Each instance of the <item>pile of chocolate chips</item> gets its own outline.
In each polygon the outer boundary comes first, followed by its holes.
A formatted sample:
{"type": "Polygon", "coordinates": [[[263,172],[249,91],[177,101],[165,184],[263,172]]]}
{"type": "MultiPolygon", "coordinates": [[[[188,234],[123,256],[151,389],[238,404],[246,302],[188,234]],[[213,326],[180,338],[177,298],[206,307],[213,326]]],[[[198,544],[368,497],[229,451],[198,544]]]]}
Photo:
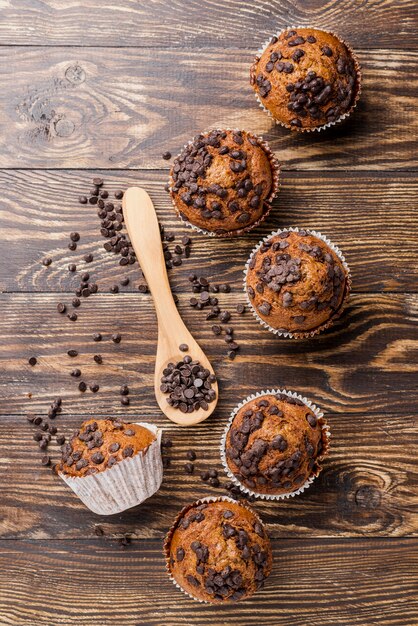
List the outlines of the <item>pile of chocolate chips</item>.
{"type": "Polygon", "coordinates": [[[207,369],[201,367],[199,360],[193,360],[190,355],[186,355],[183,360],[177,363],[169,363],[163,371],[163,375],[161,381],[160,389],[164,394],[168,394],[167,402],[171,406],[178,409],[184,413],[191,413],[199,409],[208,410],[209,404],[215,400],[216,396],[216,392],[212,388],[212,384],[216,382],[216,377],[207,369]]]}

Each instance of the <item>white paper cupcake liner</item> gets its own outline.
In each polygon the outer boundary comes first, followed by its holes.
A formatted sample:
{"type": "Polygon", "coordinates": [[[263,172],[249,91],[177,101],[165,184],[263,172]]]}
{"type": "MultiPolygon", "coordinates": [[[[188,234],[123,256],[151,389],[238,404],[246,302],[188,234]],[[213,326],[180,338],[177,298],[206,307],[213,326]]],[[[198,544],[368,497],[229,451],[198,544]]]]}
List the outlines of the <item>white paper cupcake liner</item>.
{"type": "Polygon", "coordinates": [[[253,497],[265,500],[282,500],[290,498],[300,494],[308,488],[321,471],[321,467],[309,477],[303,485],[296,490],[288,493],[275,495],[269,494],[264,494],[253,491],[247,487],[233,474],[228,465],[226,457],[226,441],[229,430],[236,415],[241,408],[247,403],[267,395],[283,394],[291,398],[296,398],[303,402],[315,415],[322,425],[323,441],[323,450],[317,458],[318,461],[322,461],[328,453],[331,434],[328,426],[324,420],[324,415],[320,408],[305,397],[297,393],[283,389],[277,390],[268,390],[255,393],[250,395],[236,406],[233,410],[221,439],[220,451],[221,461],[225,471],[231,481],[244,493],[253,497]]]}
{"type": "Polygon", "coordinates": [[[66,476],[63,472],[58,472],[61,478],[90,510],[99,515],[112,515],[133,507],[141,503],[159,490],[163,476],[163,469],[160,449],[162,430],[154,425],[140,422],[136,424],[147,429],[156,435],[156,439],[145,450],[136,454],[132,457],[121,460],[112,467],[101,472],[81,477],[66,476]]]}
{"type": "MultiPolygon", "coordinates": [[[[210,237],[223,238],[231,238],[243,235],[257,227],[267,218],[271,211],[273,201],[280,189],[280,176],[281,166],[267,142],[261,137],[249,131],[245,131],[249,135],[257,139],[269,158],[272,172],[272,187],[269,195],[264,201],[265,210],[261,216],[257,221],[246,227],[231,231],[227,231],[224,233],[218,233],[200,228],[186,219],[182,217],[173,196],[171,171],[169,181],[169,190],[172,204],[175,210],[176,214],[183,224],[199,233],[210,237]]],[[[196,136],[187,142],[175,157],[173,163],[189,145],[194,143],[196,136]]],[[[234,131],[243,129],[232,129],[230,128],[220,129],[215,128],[198,134],[201,135],[207,135],[213,130],[217,130],[234,131]]]]}
{"type": "Polygon", "coordinates": [[[276,124],[293,131],[302,133],[305,132],[317,132],[331,127],[339,123],[348,118],[356,107],[361,93],[362,79],[361,67],[357,57],[350,45],[336,33],[320,28],[304,25],[305,26],[290,26],[270,36],[270,37],[257,52],[255,59],[251,67],[250,74],[252,78],[253,74],[253,69],[258,62],[265,50],[270,44],[272,37],[279,37],[282,33],[290,30],[294,30],[310,28],[324,32],[335,37],[346,46],[352,57],[357,75],[357,92],[350,109],[344,113],[336,120],[314,128],[298,127],[292,126],[276,119],[271,112],[267,109],[256,91],[254,91],[255,97],[261,109],[267,113],[272,118],[276,124]]]}
{"type": "Polygon", "coordinates": [[[171,574],[170,566],[169,562],[170,558],[170,546],[172,537],[177,527],[178,523],[188,510],[201,504],[212,502],[228,502],[241,505],[251,512],[256,518],[259,523],[265,528],[265,524],[260,517],[246,501],[237,502],[237,501],[227,496],[213,497],[206,497],[198,500],[189,505],[183,507],[176,517],[166,536],[163,546],[163,552],[166,564],[166,570],[171,581],[177,588],[190,598],[203,604],[220,604],[218,603],[212,603],[206,600],[201,599],[194,596],[185,590],[183,588],[175,579],[171,574]]]}
{"type": "Polygon", "coordinates": [[[247,302],[254,317],[261,325],[271,332],[281,337],[296,339],[302,339],[311,338],[323,331],[332,326],[336,319],[338,319],[344,310],[351,288],[351,272],[343,254],[339,248],[331,242],[328,238],[317,231],[304,228],[294,227],[290,227],[275,230],[267,236],[263,238],[251,252],[244,268],[244,291],[247,302]],[[329,246],[338,257],[342,264],[346,273],[346,277],[345,292],[340,306],[326,322],[320,326],[310,331],[290,332],[274,328],[267,324],[258,314],[250,299],[247,289],[247,276],[249,269],[249,265],[254,254],[259,250],[261,246],[271,238],[283,232],[297,232],[303,231],[320,239],[329,246]]]}

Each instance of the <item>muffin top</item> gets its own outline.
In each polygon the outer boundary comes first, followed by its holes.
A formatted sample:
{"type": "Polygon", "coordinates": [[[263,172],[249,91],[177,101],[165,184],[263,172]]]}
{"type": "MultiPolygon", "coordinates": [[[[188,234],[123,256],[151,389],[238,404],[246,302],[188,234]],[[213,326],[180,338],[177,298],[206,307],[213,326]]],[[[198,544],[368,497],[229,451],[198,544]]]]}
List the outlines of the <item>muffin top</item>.
{"type": "Polygon", "coordinates": [[[132,457],[141,451],[145,451],[155,439],[155,435],[143,426],[105,419],[99,420],[91,419],[84,422],[79,429],[73,435],[69,443],[64,444],[61,448],[62,452],[62,462],[57,466],[57,470],[69,476],[80,477],[104,471],[114,465],[119,461],[132,457]]]}
{"type": "Polygon", "coordinates": [[[333,34],[310,28],[300,28],[284,31],[278,36],[274,36],[260,57],[256,57],[250,73],[251,84],[263,104],[279,122],[295,130],[312,129],[337,120],[352,107],[359,92],[359,78],[356,68],[358,66],[351,51],[333,34]]]}
{"type": "Polygon", "coordinates": [[[271,571],[272,557],[270,542],[261,522],[252,510],[239,503],[219,500],[212,502],[192,505],[183,510],[169,534],[165,548],[169,572],[183,590],[198,599],[214,603],[240,600],[253,594],[262,584],[271,571]]]}
{"type": "Polygon", "coordinates": [[[257,493],[276,495],[290,493],[300,488],[310,476],[318,475],[320,469],[319,462],[326,452],[327,440],[322,427],[325,422],[322,418],[318,418],[301,400],[282,394],[273,395],[267,394],[248,402],[237,412],[228,431],[226,439],[226,459],[229,469],[244,486],[257,493]]]}
{"type": "Polygon", "coordinates": [[[171,172],[171,195],[177,211],[183,219],[202,229],[220,235],[235,234],[255,226],[269,209],[265,204],[269,199],[274,187],[271,158],[258,138],[245,131],[233,130],[214,130],[208,133],[198,135],[182,152],[175,160],[171,172]]]}
{"type": "Polygon", "coordinates": [[[251,302],[259,317],[271,327],[284,332],[303,333],[318,329],[334,316],[340,309],[348,288],[346,271],[342,262],[333,249],[321,239],[304,230],[296,231],[284,231],[269,238],[251,257],[246,279],[247,292],[251,302]]]}

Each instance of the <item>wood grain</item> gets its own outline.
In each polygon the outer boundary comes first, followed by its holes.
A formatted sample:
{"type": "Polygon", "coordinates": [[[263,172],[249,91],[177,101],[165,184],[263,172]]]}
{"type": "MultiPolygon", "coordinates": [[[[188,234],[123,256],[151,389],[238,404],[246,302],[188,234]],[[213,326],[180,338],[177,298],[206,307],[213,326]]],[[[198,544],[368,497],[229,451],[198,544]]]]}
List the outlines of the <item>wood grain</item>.
{"type": "Polygon", "coordinates": [[[295,540],[277,540],[273,542],[275,560],[272,573],[263,589],[250,599],[238,605],[199,605],[174,588],[164,571],[160,542],[135,542],[124,551],[104,539],[85,542],[2,542],[0,549],[0,611],[4,626],[66,626],[75,623],[79,626],[140,626],[205,626],[209,624],[262,626],[348,626],[410,626],[418,620],[415,583],[418,572],[417,540],[305,540],[303,546],[295,540]]]}
{"type": "Polygon", "coordinates": [[[332,0],[325,2],[289,0],[247,0],[244,4],[238,0],[194,0],[167,2],[160,0],[149,2],[133,2],[129,0],[119,0],[116,4],[108,1],[92,0],[76,3],[65,0],[45,0],[41,3],[30,0],[23,2],[7,2],[2,9],[2,18],[0,22],[0,43],[11,45],[125,46],[161,48],[177,46],[198,47],[215,46],[219,48],[232,46],[243,47],[247,45],[256,49],[275,31],[289,26],[304,24],[334,30],[346,38],[356,47],[378,48],[384,46],[391,48],[403,43],[410,49],[417,49],[417,5],[412,1],[392,2],[385,0],[366,2],[359,0],[332,0]]]}
{"type": "MultiPolygon", "coordinates": [[[[211,323],[185,303],[187,297],[181,296],[180,311],[192,333],[204,348],[219,378],[221,401],[215,415],[230,411],[239,400],[256,390],[286,385],[305,393],[325,410],[348,413],[360,413],[390,409],[396,412],[414,412],[416,404],[418,295],[354,295],[345,313],[332,329],[314,339],[302,341],[280,339],[260,326],[248,311],[243,317],[233,312],[233,306],[242,301],[242,295],[231,293],[220,299],[221,306],[233,313],[230,324],[235,328],[235,337],[241,348],[235,361],[231,362],[226,358],[226,344],[211,332],[211,323]]],[[[156,336],[156,322],[150,296],[138,294],[97,294],[82,302],[77,322],[72,322],[56,312],[57,296],[46,294],[3,294],[0,299],[2,314],[0,321],[2,344],[0,348],[4,366],[0,372],[0,397],[5,401],[0,409],[3,414],[18,413],[29,409],[45,411],[53,396],[59,394],[73,412],[121,412],[117,390],[124,382],[132,386],[132,409],[156,410],[156,402],[152,391],[156,336]],[[70,377],[70,371],[78,365],[87,384],[98,383],[101,391],[95,395],[79,393],[77,380],[70,377]],[[121,344],[114,344],[109,338],[114,331],[122,334],[121,344]],[[98,344],[91,339],[94,332],[101,332],[106,340],[98,344]],[[92,362],[96,352],[104,356],[102,366],[92,362]],[[80,350],[76,360],[66,355],[70,348],[80,350]],[[38,364],[33,368],[27,363],[30,356],[37,356],[38,364]]],[[[65,303],[71,299],[60,297],[65,303]]]]}
{"type": "Polygon", "coordinates": [[[416,167],[414,144],[417,137],[418,118],[415,114],[415,98],[418,82],[416,69],[418,50],[359,49],[359,57],[364,69],[364,91],[356,111],[346,123],[320,133],[295,134],[275,125],[257,104],[248,79],[253,50],[169,50],[69,48],[49,48],[46,56],[44,48],[9,47],[0,47],[0,63],[3,69],[0,80],[0,167],[50,167],[155,168],[164,165],[160,155],[168,149],[175,153],[195,134],[210,127],[240,127],[265,136],[287,169],[311,170],[330,169],[370,170],[405,169],[416,167]]]}
{"type": "Polygon", "coordinates": [[[0,170],[2,197],[0,201],[0,218],[2,225],[2,262],[0,266],[0,290],[5,291],[68,291],[76,279],[69,274],[67,268],[70,262],[79,262],[86,252],[94,252],[94,262],[88,266],[106,289],[123,276],[131,277],[130,291],[137,285],[138,267],[121,268],[116,257],[103,249],[104,240],[99,232],[100,222],[95,207],[78,205],[78,196],[91,188],[91,180],[94,175],[102,175],[111,194],[117,189],[139,183],[149,191],[154,202],[161,222],[167,230],[181,236],[186,233],[193,237],[192,255],[181,267],[170,270],[170,280],[175,291],[190,290],[188,274],[196,269],[209,278],[232,283],[236,290],[240,288],[243,266],[251,250],[261,238],[273,230],[291,225],[316,229],[326,235],[343,250],[352,271],[354,288],[357,292],[384,291],[395,292],[416,291],[418,279],[418,211],[415,207],[418,187],[418,175],[407,172],[390,173],[376,172],[282,172],[282,186],[270,217],[262,226],[243,239],[215,240],[199,235],[184,227],[176,217],[164,187],[168,174],[165,170],[132,172],[105,171],[85,172],[76,171],[0,170]],[[82,237],[75,252],[68,251],[69,233],[79,231],[82,237]],[[50,255],[54,262],[47,268],[42,266],[41,259],[50,255]]]}
{"type": "MultiPolygon", "coordinates": [[[[417,115],[418,5],[411,0],[326,0],[201,0],[147,1],[0,0],[0,221],[2,229],[0,283],[0,626],[218,626],[411,626],[418,623],[417,433],[418,307],[417,115]],[[168,149],[174,155],[196,133],[210,127],[242,127],[266,137],[283,166],[282,187],[269,220],[247,238],[218,242],[193,234],[192,257],[170,272],[171,285],[180,298],[180,313],[207,351],[221,381],[219,407],[207,422],[192,428],[179,428],[162,418],[151,390],[157,328],[150,296],[137,293],[139,267],[121,268],[114,256],[105,252],[94,207],[80,207],[76,198],[90,189],[92,175],[103,175],[112,190],[140,183],[150,192],[162,223],[178,237],[190,232],[179,225],[164,189],[170,163],[160,157],[168,149]],[[198,497],[225,493],[223,470],[219,490],[204,484],[198,476],[202,469],[220,467],[218,444],[232,406],[255,389],[288,386],[306,395],[325,409],[333,434],[331,452],[319,477],[304,494],[287,502],[255,504],[272,537],[276,565],[265,589],[244,604],[214,608],[192,602],[174,588],[165,575],[161,541],[179,507],[198,497]],[[161,424],[173,441],[161,491],[138,508],[103,519],[89,512],[49,468],[42,467],[26,410],[45,416],[53,396],[63,396],[63,413],[54,421],[66,436],[88,415],[122,415],[131,420],[143,418],[161,424]],[[291,225],[320,230],[341,247],[353,272],[354,292],[349,308],[334,329],[312,341],[279,341],[259,326],[248,312],[240,318],[233,309],[241,299],[242,264],[257,241],[274,229],[291,225]],[[363,66],[363,95],[349,122],[314,136],[298,136],[278,127],[258,108],[247,78],[254,52],[275,31],[293,24],[313,25],[338,32],[352,44],[363,66]],[[225,359],[226,345],[210,332],[211,322],[188,306],[191,270],[232,286],[232,293],[220,296],[221,305],[233,312],[232,324],[241,350],[235,362],[225,359]],[[69,303],[78,278],[66,270],[70,261],[90,271],[101,292],[82,302],[76,324],[55,312],[58,300],[69,303]],[[100,392],[81,394],[69,371],[79,366],[87,383],[99,382],[100,392]],[[195,474],[186,476],[183,468],[187,450],[196,450],[195,474]],[[131,406],[122,408],[118,389],[122,383],[129,383],[131,406]],[[127,275],[132,282],[117,295],[109,294],[109,287],[127,275]],[[76,253],[67,249],[70,231],[82,233],[76,253]],[[124,552],[116,540],[126,534],[134,539],[124,552]],[[108,339],[117,330],[123,335],[119,346],[108,339]],[[94,262],[86,266],[81,257],[93,251],[94,262]],[[105,336],[100,344],[91,341],[96,330],[105,336]],[[67,356],[69,347],[80,350],[76,360],[67,356]],[[52,256],[51,267],[41,266],[43,256],[52,256]],[[33,369],[26,362],[34,354],[39,362],[33,369]],[[92,360],[96,353],[104,355],[101,367],[92,360]],[[96,537],[98,524],[105,534],[96,537]]],[[[59,446],[52,444],[50,452],[56,460],[59,446]]]]}
{"type": "MultiPolygon", "coordinates": [[[[85,539],[93,537],[98,523],[108,537],[120,537],[125,532],[138,539],[155,538],[163,536],[179,508],[196,499],[207,496],[228,495],[224,486],[228,479],[222,468],[219,455],[219,445],[227,416],[226,411],[195,427],[179,428],[154,411],[130,412],[128,418],[133,421],[144,420],[159,424],[174,444],[169,450],[170,466],[164,470],[164,482],[159,492],[140,506],[115,516],[98,516],[90,512],[49,468],[42,467],[39,460],[42,455],[32,437],[35,430],[22,416],[2,416],[0,423],[0,449],[4,451],[0,468],[1,502],[0,538],[5,539],[85,539]],[[221,482],[221,488],[214,488],[200,481],[200,471],[217,468],[221,482]],[[191,476],[184,473],[187,450],[196,451],[195,473],[191,476]]],[[[273,503],[257,501],[254,506],[267,524],[272,537],[301,537],[409,536],[418,535],[417,497],[418,475],[415,459],[418,420],[412,415],[374,414],[348,415],[343,413],[327,415],[332,435],[331,451],[321,474],[304,494],[287,501],[273,503]]],[[[70,436],[86,417],[64,411],[55,421],[60,433],[70,436]]],[[[48,450],[55,463],[60,457],[59,447],[53,442],[48,450]]]]}

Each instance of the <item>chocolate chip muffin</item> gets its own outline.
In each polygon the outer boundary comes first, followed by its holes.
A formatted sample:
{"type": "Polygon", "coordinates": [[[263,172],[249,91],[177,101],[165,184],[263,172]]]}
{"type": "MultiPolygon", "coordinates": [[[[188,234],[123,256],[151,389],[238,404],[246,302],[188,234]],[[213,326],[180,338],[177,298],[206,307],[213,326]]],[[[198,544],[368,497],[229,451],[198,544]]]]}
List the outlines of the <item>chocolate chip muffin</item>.
{"type": "Polygon", "coordinates": [[[70,441],[62,446],[62,460],[57,469],[68,476],[81,477],[102,472],[112,467],[120,461],[134,456],[140,452],[145,453],[146,450],[155,439],[153,433],[143,426],[105,419],[99,420],[91,419],[83,422],[79,430],[75,432],[70,441]]]}
{"type": "Polygon", "coordinates": [[[183,220],[209,235],[228,236],[238,235],[255,227],[266,217],[271,208],[271,202],[278,189],[278,165],[266,143],[257,137],[245,131],[235,130],[214,130],[197,136],[189,143],[175,160],[170,175],[170,192],[176,212],[183,220]]]}
{"type": "Polygon", "coordinates": [[[330,326],[334,319],[339,316],[350,289],[350,278],[348,268],[340,251],[321,236],[302,229],[277,231],[256,248],[249,260],[245,280],[245,286],[249,302],[258,319],[274,332],[297,338],[309,337],[330,326]]]}
{"type": "Polygon", "coordinates": [[[60,477],[90,510],[101,515],[112,515],[138,505],[158,491],[162,482],[163,472],[161,453],[161,439],[162,431],[155,425],[147,423],[125,423],[119,419],[114,421],[106,419],[98,420],[91,419],[84,422],[74,434],[70,441],[62,446],[62,462],[55,467],[60,477]]]}
{"type": "Polygon", "coordinates": [[[361,77],[359,64],[351,49],[334,34],[317,29],[307,28],[288,29],[273,37],[260,55],[256,56],[250,72],[250,81],[261,104],[277,122],[293,130],[300,131],[317,130],[330,123],[335,123],[348,115],[354,107],[360,92],[361,77]]]}
{"type": "Polygon", "coordinates": [[[283,393],[267,392],[250,399],[234,413],[231,421],[227,428],[223,444],[223,461],[229,474],[253,494],[262,494],[272,496],[288,495],[298,490],[321,471],[320,463],[328,450],[328,431],[321,413],[315,407],[311,408],[299,397],[283,393]]]}
{"type": "Polygon", "coordinates": [[[272,555],[270,541],[258,516],[245,504],[233,501],[228,498],[220,498],[212,501],[199,501],[183,509],[168,534],[164,547],[167,563],[167,568],[174,582],[184,591],[197,600],[214,603],[223,603],[241,600],[250,596],[259,588],[270,573],[272,565],[272,555]]]}

